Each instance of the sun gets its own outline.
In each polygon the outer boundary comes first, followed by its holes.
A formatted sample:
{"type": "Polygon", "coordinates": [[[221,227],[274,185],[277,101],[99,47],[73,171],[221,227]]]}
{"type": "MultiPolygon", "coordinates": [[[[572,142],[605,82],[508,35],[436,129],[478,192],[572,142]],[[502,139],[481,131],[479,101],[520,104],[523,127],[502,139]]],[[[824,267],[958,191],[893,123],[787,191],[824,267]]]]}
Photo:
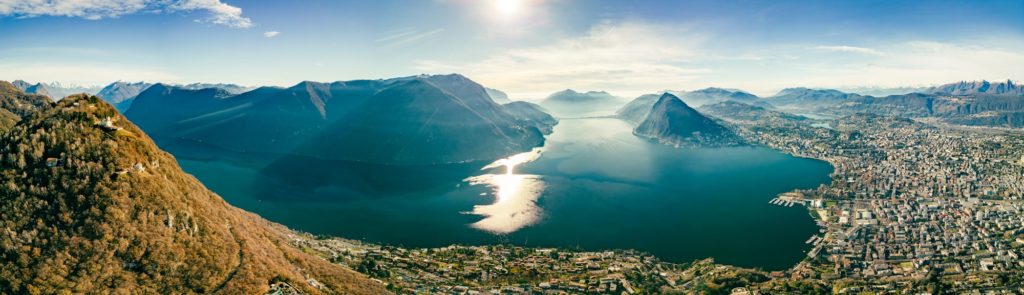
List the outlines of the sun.
{"type": "Polygon", "coordinates": [[[523,0],[492,0],[494,4],[494,7],[498,14],[505,16],[513,16],[519,13],[522,9],[523,4],[523,0]]]}

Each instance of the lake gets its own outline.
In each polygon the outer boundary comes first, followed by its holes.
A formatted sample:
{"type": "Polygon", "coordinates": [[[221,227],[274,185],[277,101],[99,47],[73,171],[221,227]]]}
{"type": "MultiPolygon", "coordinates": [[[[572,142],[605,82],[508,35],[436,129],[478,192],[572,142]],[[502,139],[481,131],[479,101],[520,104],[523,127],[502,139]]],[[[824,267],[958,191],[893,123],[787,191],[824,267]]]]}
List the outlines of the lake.
{"type": "Polygon", "coordinates": [[[648,142],[631,135],[632,125],[615,118],[563,119],[543,148],[494,163],[472,163],[438,166],[398,167],[294,157],[226,154],[189,143],[160,144],[177,157],[182,167],[232,204],[298,230],[405,247],[438,247],[453,244],[477,245],[503,243],[540,247],[556,247],[589,250],[638,249],[670,262],[688,262],[713,256],[720,263],[771,270],[785,269],[800,261],[811,246],[803,243],[818,230],[805,208],[775,206],[767,202],[781,193],[797,189],[813,188],[828,183],[832,167],[826,162],[792,156],[762,147],[679,149],[648,142]]]}

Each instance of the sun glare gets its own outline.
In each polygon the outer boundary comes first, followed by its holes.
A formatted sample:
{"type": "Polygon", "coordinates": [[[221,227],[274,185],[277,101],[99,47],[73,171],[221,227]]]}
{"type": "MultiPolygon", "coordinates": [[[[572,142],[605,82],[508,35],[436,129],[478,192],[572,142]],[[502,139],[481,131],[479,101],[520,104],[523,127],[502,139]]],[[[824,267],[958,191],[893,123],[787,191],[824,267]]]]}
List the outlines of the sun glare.
{"type": "Polygon", "coordinates": [[[513,16],[517,14],[522,10],[523,2],[522,0],[493,0],[495,8],[499,15],[506,16],[513,16]]]}

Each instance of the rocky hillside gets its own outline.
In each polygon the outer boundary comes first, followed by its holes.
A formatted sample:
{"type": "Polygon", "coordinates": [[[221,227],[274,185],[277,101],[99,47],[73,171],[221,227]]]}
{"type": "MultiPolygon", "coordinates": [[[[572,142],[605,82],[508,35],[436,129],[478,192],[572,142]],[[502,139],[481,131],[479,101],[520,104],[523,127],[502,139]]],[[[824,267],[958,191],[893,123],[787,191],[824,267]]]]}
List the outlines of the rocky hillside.
{"type": "Polygon", "coordinates": [[[373,294],[386,292],[382,286],[352,271],[332,264],[313,254],[293,247],[284,237],[288,230],[230,205],[180,169],[172,155],[158,149],[151,139],[108,104],[94,96],[70,96],[51,108],[18,123],[0,141],[0,196],[0,220],[4,230],[0,234],[0,289],[3,293],[24,294],[88,293],[94,292],[168,294],[205,293],[238,294],[263,294],[274,284],[305,293],[373,294]]]}

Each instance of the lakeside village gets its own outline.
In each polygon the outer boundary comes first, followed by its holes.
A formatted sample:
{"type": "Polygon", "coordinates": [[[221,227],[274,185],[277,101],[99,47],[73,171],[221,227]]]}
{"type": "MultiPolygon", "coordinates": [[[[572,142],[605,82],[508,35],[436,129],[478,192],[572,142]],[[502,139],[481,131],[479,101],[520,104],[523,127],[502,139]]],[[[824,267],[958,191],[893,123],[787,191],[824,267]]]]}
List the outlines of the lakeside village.
{"type": "Polygon", "coordinates": [[[753,121],[727,120],[753,141],[799,156],[827,160],[835,167],[830,185],[783,194],[769,202],[784,206],[805,205],[822,230],[806,242],[814,246],[805,259],[786,271],[769,272],[715,264],[712,259],[680,264],[663,262],[650,255],[630,250],[595,252],[501,246],[455,246],[433,249],[403,249],[335,238],[319,239],[307,234],[295,234],[291,241],[304,249],[325,255],[333,262],[348,266],[388,285],[395,293],[494,294],[650,294],[654,293],[721,294],[835,293],[842,294],[962,294],[1024,294],[1024,173],[1024,134],[1004,132],[983,132],[940,128],[906,119],[860,115],[833,120],[829,126],[759,118],[753,121]]]}

